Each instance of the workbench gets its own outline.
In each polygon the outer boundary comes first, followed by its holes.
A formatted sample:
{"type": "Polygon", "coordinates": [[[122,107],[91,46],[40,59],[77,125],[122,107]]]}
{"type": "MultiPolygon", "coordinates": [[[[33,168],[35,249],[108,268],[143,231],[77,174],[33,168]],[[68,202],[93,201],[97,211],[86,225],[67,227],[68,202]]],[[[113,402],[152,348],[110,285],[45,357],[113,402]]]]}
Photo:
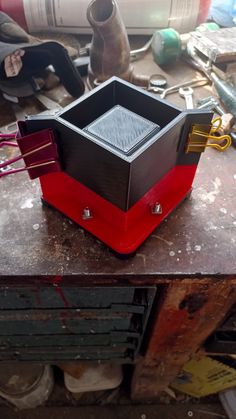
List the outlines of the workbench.
{"type": "MultiPolygon", "coordinates": [[[[0,179],[0,276],[0,335],[7,335],[8,346],[0,345],[0,361],[21,360],[23,352],[30,346],[30,335],[22,348],[15,336],[28,334],[20,331],[26,321],[29,336],[36,322],[55,342],[50,344],[50,357],[45,349],[46,343],[39,337],[34,343],[34,357],[28,358],[35,362],[44,360],[53,364],[62,360],[76,360],[74,353],[62,340],[58,344],[62,350],[58,356],[57,336],[61,336],[59,331],[54,332],[53,322],[65,329],[65,321],[78,310],[74,298],[83,289],[101,288],[104,295],[114,289],[119,290],[120,305],[129,287],[153,289],[152,305],[142,342],[134,358],[134,371],[132,385],[132,397],[138,399],[152,399],[173,380],[183,365],[201,346],[205,340],[223,319],[236,301],[236,150],[231,147],[224,154],[208,148],[202,155],[192,193],[153,233],[131,258],[124,260],[118,258],[107,247],[57,211],[42,204],[38,181],[30,181],[26,172],[0,179]],[[54,315],[49,322],[46,314],[53,311],[54,315]],[[18,346],[11,352],[16,341],[18,346]],[[66,356],[61,358],[64,349],[66,356]]],[[[175,81],[191,79],[195,72],[181,62],[165,71],[170,86],[175,81]]],[[[138,71],[150,74],[163,72],[152,61],[151,54],[134,64],[138,71]]],[[[197,97],[209,96],[211,90],[209,86],[195,90],[197,97]]],[[[166,97],[172,103],[184,107],[184,100],[176,95],[166,97]]],[[[73,337],[81,332],[72,330],[73,337]]],[[[9,158],[11,151],[5,150],[9,158]]]]}

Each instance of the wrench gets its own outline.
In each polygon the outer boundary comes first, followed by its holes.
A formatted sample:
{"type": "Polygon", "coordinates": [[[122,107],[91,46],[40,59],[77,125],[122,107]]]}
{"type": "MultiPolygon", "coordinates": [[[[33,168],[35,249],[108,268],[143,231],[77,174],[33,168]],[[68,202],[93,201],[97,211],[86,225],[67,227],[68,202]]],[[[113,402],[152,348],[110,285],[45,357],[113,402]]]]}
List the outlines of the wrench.
{"type": "MultiPolygon", "coordinates": [[[[151,36],[147,43],[140,48],[133,50],[130,51],[130,56],[132,61],[133,61],[137,60],[140,56],[147,52],[151,46],[153,38],[153,36],[151,36]]],[[[88,43],[84,46],[86,47],[81,47],[79,50],[79,57],[85,56],[89,56],[90,55],[91,43],[88,43]]]]}
{"type": "Polygon", "coordinates": [[[179,90],[179,92],[180,96],[184,98],[186,103],[186,108],[188,109],[192,109],[194,108],[193,101],[193,89],[190,87],[181,87],[179,90]]]}
{"type": "Polygon", "coordinates": [[[153,35],[149,40],[144,46],[140,48],[135,50],[131,50],[130,52],[130,56],[133,61],[138,59],[140,55],[141,55],[147,52],[151,46],[153,38],[153,35]]]}
{"type": "Polygon", "coordinates": [[[208,79],[204,78],[197,78],[184,82],[183,82],[176,85],[170,87],[166,89],[160,94],[160,98],[163,99],[168,95],[168,94],[173,93],[179,90],[179,88],[188,86],[195,87],[200,86],[198,87],[203,86],[209,82],[208,79]]]}
{"type": "Polygon", "coordinates": [[[220,105],[219,101],[214,97],[207,97],[209,98],[203,99],[198,101],[197,106],[198,104],[197,109],[207,109],[216,111],[220,116],[224,115],[226,112],[220,105]]]}

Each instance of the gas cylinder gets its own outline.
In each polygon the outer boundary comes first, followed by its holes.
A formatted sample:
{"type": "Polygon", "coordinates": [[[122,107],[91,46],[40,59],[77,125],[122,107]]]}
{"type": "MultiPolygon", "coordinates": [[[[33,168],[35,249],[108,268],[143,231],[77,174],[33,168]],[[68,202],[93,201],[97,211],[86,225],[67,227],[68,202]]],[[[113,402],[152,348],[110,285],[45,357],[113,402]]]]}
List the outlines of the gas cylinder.
{"type": "MultiPolygon", "coordinates": [[[[210,6],[211,0],[117,0],[128,34],[152,34],[155,30],[164,28],[171,27],[181,33],[185,33],[192,30],[198,25],[206,20],[210,6]]],[[[86,13],[90,0],[62,0],[58,1],[50,0],[0,0],[0,10],[8,14],[23,27],[29,32],[61,32],[86,34],[91,33],[91,28],[86,16],[86,13]]]]}

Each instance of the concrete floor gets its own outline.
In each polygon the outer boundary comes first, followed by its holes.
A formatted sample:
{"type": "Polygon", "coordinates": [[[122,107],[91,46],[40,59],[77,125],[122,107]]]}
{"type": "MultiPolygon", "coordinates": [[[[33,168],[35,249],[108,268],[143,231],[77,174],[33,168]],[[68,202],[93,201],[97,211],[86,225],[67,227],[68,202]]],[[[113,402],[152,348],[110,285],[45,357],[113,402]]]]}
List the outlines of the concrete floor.
{"type": "Polygon", "coordinates": [[[0,408],[0,418],[3,419],[83,419],[165,419],[183,419],[187,418],[200,419],[213,419],[222,418],[228,419],[222,408],[219,404],[188,404],[183,405],[179,404],[171,405],[137,405],[119,406],[115,405],[107,407],[94,406],[88,407],[41,407],[33,410],[17,412],[10,408],[4,407],[0,408]]]}

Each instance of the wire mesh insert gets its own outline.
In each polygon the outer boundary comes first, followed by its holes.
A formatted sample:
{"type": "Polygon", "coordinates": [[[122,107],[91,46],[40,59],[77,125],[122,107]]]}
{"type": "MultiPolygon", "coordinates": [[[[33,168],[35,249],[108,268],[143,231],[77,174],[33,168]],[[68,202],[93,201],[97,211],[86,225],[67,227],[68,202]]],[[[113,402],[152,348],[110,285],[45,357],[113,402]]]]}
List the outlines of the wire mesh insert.
{"type": "Polygon", "coordinates": [[[160,126],[127,109],[120,105],[116,105],[111,109],[86,127],[83,129],[100,141],[107,144],[112,147],[127,155],[131,154],[152,137],[160,131],[160,126]]]}

